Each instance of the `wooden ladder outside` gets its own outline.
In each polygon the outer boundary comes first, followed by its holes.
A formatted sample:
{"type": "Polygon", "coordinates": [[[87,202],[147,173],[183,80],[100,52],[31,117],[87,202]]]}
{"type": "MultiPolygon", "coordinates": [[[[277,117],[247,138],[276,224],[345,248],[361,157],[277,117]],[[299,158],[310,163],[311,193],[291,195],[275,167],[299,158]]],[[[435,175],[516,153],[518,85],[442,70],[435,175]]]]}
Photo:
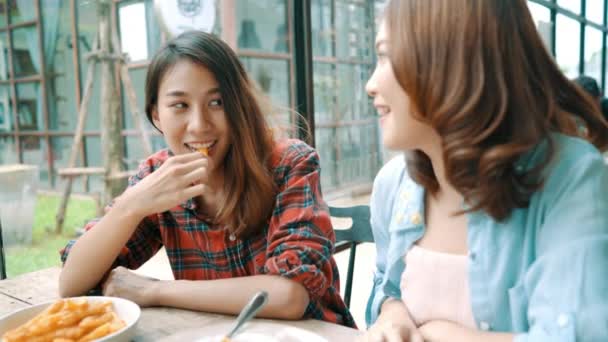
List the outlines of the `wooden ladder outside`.
{"type": "MultiPolygon", "coordinates": [[[[82,145],[83,133],[87,115],[87,107],[93,92],[94,72],[98,62],[108,63],[111,70],[115,70],[114,66],[118,67],[119,77],[127,95],[128,103],[135,127],[139,134],[145,156],[152,155],[152,148],[148,134],[144,127],[137,103],[136,94],[126,64],[127,56],[121,52],[120,42],[114,25],[110,25],[110,3],[105,1],[98,1],[98,28],[91,52],[86,55],[88,68],[83,98],[79,108],[77,125],[67,168],[58,169],[58,175],[67,181],[56,217],[55,231],[58,235],[62,232],[67,206],[72,189],[74,179],[81,176],[104,175],[105,181],[123,179],[135,174],[134,171],[109,170],[102,167],[76,167],[76,160],[82,145]],[[105,44],[100,43],[106,39],[110,41],[105,44]]],[[[102,83],[102,95],[106,84],[102,83]]],[[[102,144],[107,143],[103,141],[104,135],[102,133],[102,144]]],[[[108,129],[102,125],[101,129],[108,129]]]]}

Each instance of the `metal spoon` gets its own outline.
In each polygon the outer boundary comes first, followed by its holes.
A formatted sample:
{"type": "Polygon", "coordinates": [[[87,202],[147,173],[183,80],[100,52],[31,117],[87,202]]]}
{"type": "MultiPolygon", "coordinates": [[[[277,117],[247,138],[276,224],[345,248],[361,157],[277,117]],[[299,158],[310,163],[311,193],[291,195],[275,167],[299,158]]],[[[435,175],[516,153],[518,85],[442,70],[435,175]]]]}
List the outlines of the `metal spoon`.
{"type": "Polygon", "coordinates": [[[236,319],[235,324],[229,333],[225,336],[223,340],[228,340],[235,335],[239,328],[245,323],[255,316],[256,313],[267,303],[268,297],[268,293],[265,291],[261,291],[256,293],[245,307],[241,311],[236,319]]]}

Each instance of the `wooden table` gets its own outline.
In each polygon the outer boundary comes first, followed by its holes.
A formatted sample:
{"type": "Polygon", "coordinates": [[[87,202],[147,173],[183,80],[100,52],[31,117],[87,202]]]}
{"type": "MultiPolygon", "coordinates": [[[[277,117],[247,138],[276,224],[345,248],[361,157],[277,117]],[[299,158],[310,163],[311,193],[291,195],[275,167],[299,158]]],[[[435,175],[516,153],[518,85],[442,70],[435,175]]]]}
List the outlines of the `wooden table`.
{"type": "MultiPolygon", "coordinates": [[[[185,331],[218,325],[228,324],[234,320],[234,316],[229,316],[169,308],[143,308],[141,316],[137,326],[135,341],[157,341],[185,331]]],[[[61,268],[51,268],[0,281],[0,316],[25,307],[52,300],[58,299],[58,279],[61,268]]],[[[291,326],[309,331],[325,338],[329,341],[353,341],[360,331],[342,326],[317,320],[285,321],[258,319],[254,319],[255,323],[267,322],[291,326]]]]}

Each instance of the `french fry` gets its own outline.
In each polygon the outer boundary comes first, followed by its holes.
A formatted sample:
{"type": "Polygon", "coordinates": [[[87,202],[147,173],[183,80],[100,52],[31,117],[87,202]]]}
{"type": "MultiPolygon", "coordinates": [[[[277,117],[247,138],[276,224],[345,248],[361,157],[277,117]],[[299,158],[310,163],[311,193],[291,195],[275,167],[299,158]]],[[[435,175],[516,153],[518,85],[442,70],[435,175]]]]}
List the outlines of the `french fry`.
{"type": "Polygon", "coordinates": [[[100,338],[124,328],[126,324],[114,313],[111,301],[88,301],[84,299],[69,299],[58,301],[24,324],[4,334],[1,339],[6,342],[63,342],[90,341],[100,338]]]}
{"type": "Polygon", "coordinates": [[[203,154],[205,156],[209,156],[209,149],[205,147],[201,148],[199,148],[198,151],[199,152],[203,154]]]}

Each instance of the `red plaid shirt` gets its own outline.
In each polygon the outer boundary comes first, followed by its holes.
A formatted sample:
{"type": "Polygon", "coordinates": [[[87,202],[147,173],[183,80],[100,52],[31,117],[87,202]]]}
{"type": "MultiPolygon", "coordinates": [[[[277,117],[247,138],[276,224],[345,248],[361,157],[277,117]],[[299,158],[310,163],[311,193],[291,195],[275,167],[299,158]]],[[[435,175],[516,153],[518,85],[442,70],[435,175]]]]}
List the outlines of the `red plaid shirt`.
{"type": "MultiPolygon", "coordinates": [[[[245,240],[230,241],[228,231],[221,229],[213,229],[196,215],[195,201],[190,200],[168,211],[148,216],[139,225],[117,258],[114,267],[123,266],[134,270],[150,259],[163,245],[166,250],[175,279],[204,280],[242,277],[261,274],[278,275],[294,280],[303,285],[309,293],[310,303],[305,312],[305,317],[318,319],[348,326],[355,327],[354,320],[339,294],[339,274],[332,255],[335,238],[327,206],[321,195],[319,157],[313,149],[301,141],[292,139],[277,141],[271,163],[275,182],[279,190],[269,224],[259,233],[245,240]]],[[[129,180],[129,186],[133,186],[160,167],[172,154],[167,150],[161,150],[150,157],[140,166],[138,174],[129,180]]],[[[70,241],[60,253],[64,263],[74,241],[70,241]]],[[[93,229],[98,219],[86,224],[85,230],[93,229]]]]}

